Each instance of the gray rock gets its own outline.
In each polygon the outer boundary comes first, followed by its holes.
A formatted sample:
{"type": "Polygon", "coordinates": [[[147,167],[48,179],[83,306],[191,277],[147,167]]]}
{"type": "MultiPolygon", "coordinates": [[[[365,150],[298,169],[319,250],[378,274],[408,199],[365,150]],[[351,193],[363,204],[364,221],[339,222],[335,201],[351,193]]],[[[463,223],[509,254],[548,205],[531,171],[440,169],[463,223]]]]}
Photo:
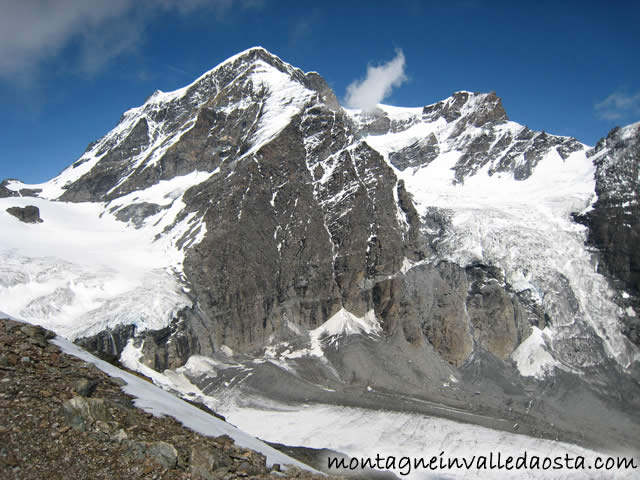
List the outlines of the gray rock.
{"type": "Polygon", "coordinates": [[[116,433],[111,436],[112,441],[114,441],[120,443],[124,442],[124,441],[128,440],[128,436],[127,432],[123,429],[119,429],[116,433]]]}
{"type": "Polygon", "coordinates": [[[150,443],[146,447],[146,456],[150,458],[154,462],[162,466],[162,467],[170,469],[175,467],[177,463],[178,455],[177,451],[173,445],[162,441],[158,441],[150,443]]]}
{"type": "Polygon", "coordinates": [[[191,448],[190,462],[189,466],[191,474],[199,476],[206,480],[214,480],[218,478],[216,471],[221,468],[229,468],[233,463],[232,459],[221,451],[217,449],[212,449],[201,445],[197,445],[191,448]]]}
{"type": "Polygon", "coordinates": [[[7,185],[11,179],[4,179],[0,184],[0,198],[18,197],[19,196],[19,192],[7,188],[7,185]]]}
{"type": "Polygon", "coordinates": [[[21,221],[25,223],[35,224],[44,222],[40,216],[39,208],[35,206],[30,205],[23,207],[11,207],[6,209],[7,212],[17,218],[21,221]]]}
{"type": "Polygon", "coordinates": [[[123,379],[119,377],[110,377],[110,381],[116,385],[120,386],[124,386],[127,385],[127,382],[123,379]]]}
{"type": "MultiPolygon", "coordinates": [[[[597,198],[592,210],[581,216],[577,215],[573,217],[589,228],[588,243],[597,248],[602,261],[598,265],[598,271],[610,278],[615,286],[626,291],[629,298],[618,298],[622,308],[632,307],[636,312],[640,312],[640,251],[637,247],[640,242],[640,146],[640,129],[636,126],[634,132],[630,126],[623,129],[615,128],[588,153],[594,159],[597,198]]],[[[636,316],[625,315],[623,319],[625,324],[624,332],[631,341],[640,346],[640,322],[636,316]]]]}
{"type": "Polygon", "coordinates": [[[0,198],[17,197],[37,197],[41,190],[42,189],[25,189],[15,190],[9,189],[7,185],[10,181],[16,179],[4,179],[0,184],[0,198]]]}
{"type": "Polygon", "coordinates": [[[44,329],[43,327],[35,325],[24,324],[20,324],[20,331],[29,337],[38,340],[43,339],[47,340],[55,337],[55,335],[52,331],[44,329]]]}
{"type": "Polygon", "coordinates": [[[130,440],[125,440],[122,442],[126,445],[126,450],[125,455],[130,458],[141,460],[146,457],[147,445],[145,442],[130,440]]]}
{"type": "Polygon", "coordinates": [[[501,359],[506,360],[525,337],[530,333],[527,325],[519,325],[523,320],[520,314],[518,297],[509,292],[498,269],[479,265],[466,268],[466,276],[469,282],[469,286],[466,303],[467,311],[472,323],[474,339],[480,346],[501,359]],[[519,335],[519,328],[523,333],[519,335]]]}
{"type": "Polygon", "coordinates": [[[93,352],[95,352],[102,358],[110,362],[117,362],[129,339],[134,337],[135,331],[134,325],[119,325],[112,329],[107,329],[94,336],[75,339],[75,343],[93,352]]]}
{"type": "Polygon", "coordinates": [[[145,202],[140,203],[134,203],[121,208],[115,212],[115,215],[118,220],[125,222],[131,222],[136,228],[140,228],[147,218],[156,214],[165,208],[159,205],[145,202]]]}
{"type": "Polygon", "coordinates": [[[91,397],[93,394],[98,384],[98,381],[85,378],[82,378],[75,382],[73,387],[75,392],[82,397],[91,397]]]}
{"type": "Polygon", "coordinates": [[[74,430],[81,431],[86,431],[98,421],[107,422],[113,420],[107,408],[103,399],[87,398],[77,396],[63,402],[63,410],[67,421],[74,430]]]}
{"type": "Polygon", "coordinates": [[[437,139],[433,133],[423,139],[419,140],[407,147],[389,154],[389,159],[394,166],[401,170],[411,167],[426,166],[440,154],[440,149],[437,139]]]}

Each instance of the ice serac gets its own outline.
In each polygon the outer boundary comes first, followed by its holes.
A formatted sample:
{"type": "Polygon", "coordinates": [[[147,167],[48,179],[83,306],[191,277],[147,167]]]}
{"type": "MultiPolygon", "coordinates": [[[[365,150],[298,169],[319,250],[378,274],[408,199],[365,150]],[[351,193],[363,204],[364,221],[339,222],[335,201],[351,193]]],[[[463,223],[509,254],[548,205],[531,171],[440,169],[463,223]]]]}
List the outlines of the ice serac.
{"type": "MultiPolygon", "coordinates": [[[[617,130],[593,150],[574,139],[537,132],[509,120],[497,94],[458,92],[440,102],[416,109],[379,105],[372,113],[343,109],[324,79],[316,73],[304,73],[259,47],[233,56],[179,91],[153,93],[142,106],[127,111],[113,130],[89,147],[82,157],[50,182],[32,187],[13,180],[0,183],[0,204],[9,206],[40,205],[46,229],[64,225],[64,209],[109,227],[114,237],[144,239],[163,259],[144,271],[147,284],[125,291],[120,273],[106,269],[96,277],[113,286],[113,295],[97,299],[93,285],[84,285],[97,272],[61,262],[51,275],[57,286],[44,294],[24,279],[47,262],[8,255],[0,298],[12,299],[9,289],[26,282],[36,298],[8,314],[75,311],[78,324],[49,323],[94,351],[131,362],[130,368],[154,369],[207,395],[222,399],[250,392],[286,403],[313,400],[357,406],[395,408],[398,394],[409,409],[509,430],[517,423],[519,432],[595,444],[604,439],[624,445],[640,422],[629,406],[637,407],[640,392],[634,376],[639,361],[635,304],[638,292],[634,239],[637,232],[638,125],[617,130]],[[592,420],[614,410],[621,420],[610,424],[592,420]],[[211,372],[192,368],[205,355],[211,372]],[[600,267],[593,248],[585,246],[586,239],[601,250],[600,267]],[[80,306],[80,293],[93,295],[80,306]],[[577,401],[585,408],[568,408],[577,401]]],[[[36,225],[21,225],[22,231],[36,236],[36,225]]]]}

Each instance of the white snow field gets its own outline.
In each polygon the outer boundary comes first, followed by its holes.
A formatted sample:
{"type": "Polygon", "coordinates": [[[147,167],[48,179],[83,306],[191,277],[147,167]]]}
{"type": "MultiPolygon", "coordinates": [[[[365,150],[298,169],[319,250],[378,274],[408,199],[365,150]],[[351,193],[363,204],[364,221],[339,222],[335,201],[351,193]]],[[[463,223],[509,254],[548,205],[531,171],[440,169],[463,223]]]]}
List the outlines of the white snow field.
{"type": "MultiPolygon", "coordinates": [[[[169,208],[148,219],[143,228],[138,229],[117,220],[106,212],[103,204],[57,202],[36,198],[0,198],[0,308],[7,313],[44,326],[70,339],[96,334],[104,329],[118,325],[135,325],[139,331],[166,327],[179,309],[191,304],[180,281],[183,252],[175,246],[178,239],[199,226],[190,217],[176,224],[170,234],[155,242],[154,235],[173,222],[180,209],[180,196],[185,188],[183,184],[169,208]],[[43,223],[25,224],[6,212],[7,207],[33,205],[39,208],[43,223]]],[[[180,183],[179,177],[171,182],[180,183]]]]}

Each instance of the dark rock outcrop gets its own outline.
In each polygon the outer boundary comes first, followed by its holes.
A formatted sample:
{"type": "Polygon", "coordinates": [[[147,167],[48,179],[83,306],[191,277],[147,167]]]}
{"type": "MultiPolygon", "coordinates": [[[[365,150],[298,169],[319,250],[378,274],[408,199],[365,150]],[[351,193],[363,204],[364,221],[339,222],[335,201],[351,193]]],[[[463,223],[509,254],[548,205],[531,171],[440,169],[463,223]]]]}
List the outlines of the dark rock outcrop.
{"type": "MultiPolygon", "coordinates": [[[[591,210],[583,215],[575,215],[576,219],[589,227],[588,242],[598,250],[601,260],[597,269],[610,278],[614,284],[627,293],[617,300],[624,307],[632,307],[636,312],[640,312],[640,250],[638,246],[640,239],[640,124],[634,124],[624,128],[615,128],[588,153],[596,166],[595,178],[597,199],[591,210]]],[[[636,345],[640,345],[640,319],[635,315],[627,313],[624,318],[625,324],[625,333],[636,345]]]]}
{"type": "Polygon", "coordinates": [[[32,224],[44,222],[40,216],[39,208],[35,206],[30,205],[23,207],[11,207],[6,209],[7,212],[21,221],[25,223],[30,223],[32,224]]]}
{"type": "Polygon", "coordinates": [[[415,304],[415,315],[425,336],[441,356],[451,364],[458,367],[464,364],[474,351],[485,351],[504,361],[529,334],[532,323],[538,326],[544,323],[544,315],[524,303],[505,281],[499,269],[483,265],[475,265],[464,268],[449,262],[440,262],[436,268],[426,266],[416,267],[407,274],[407,300],[415,304]]]}
{"type": "MultiPolygon", "coordinates": [[[[201,349],[200,345],[201,339],[191,325],[197,323],[191,309],[186,309],[178,314],[178,318],[167,327],[161,330],[148,330],[137,333],[134,325],[118,326],[104,330],[94,336],[75,339],[75,343],[93,352],[110,363],[117,363],[122,352],[129,342],[135,340],[136,346],[141,346],[145,364],[154,369],[161,372],[168,368],[175,369],[184,364],[190,356],[205,351],[214,351],[212,347],[201,349]]],[[[203,342],[205,337],[201,337],[203,342]]]]}
{"type": "Polygon", "coordinates": [[[4,179],[0,184],[0,198],[17,197],[37,197],[41,190],[42,189],[38,189],[24,188],[17,190],[13,190],[8,187],[9,182],[15,179],[4,179]]]}
{"type": "Polygon", "coordinates": [[[0,198],[16,197],[20,195],[18,192],[7,188],[7,185],[10,180],[11,179],[4,179],[0,184],[0,198]]]}
{"type": "Polygon", "coordinates": [[[426,166],[438,157],[440,150],[437,139],[433,133],[422,140],[417,141],[409,146],[397,151],[390,153],[389,158],[390,162],[397,168],[401,170],[411,167],[426,166]]]}

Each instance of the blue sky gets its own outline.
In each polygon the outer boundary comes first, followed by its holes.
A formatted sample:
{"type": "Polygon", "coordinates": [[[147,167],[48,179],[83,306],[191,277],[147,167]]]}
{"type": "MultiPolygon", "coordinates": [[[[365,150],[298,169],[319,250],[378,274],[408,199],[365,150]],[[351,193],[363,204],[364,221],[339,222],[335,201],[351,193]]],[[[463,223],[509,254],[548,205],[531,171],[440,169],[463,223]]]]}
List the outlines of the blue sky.
{"type": "Polygon", "coordinates": [[[184,86],[228,57],[258,44],[295,66],[323,74],[340,99],[344,101],[348,85],[366,75],[367,67],[390,61],[399,49],[404,53],[406,82],[392,90],[383,103],[401,106],[421,106],[442,100],[456,90],[495,91],[502,99],[509,118],[537,130],[573,136],[592,146],[613,127],[640,120],[640,28],[640,2],[547,2],[486,2],[478,0],[364,2],[296,2],[269,0],[56,0],[0,0],[0,178],[13,177],[33,184],[51,178],[81,155],[87,144],[109,132],[125,110],[141,104],[156,89],[168,91],[184,86]]]}

